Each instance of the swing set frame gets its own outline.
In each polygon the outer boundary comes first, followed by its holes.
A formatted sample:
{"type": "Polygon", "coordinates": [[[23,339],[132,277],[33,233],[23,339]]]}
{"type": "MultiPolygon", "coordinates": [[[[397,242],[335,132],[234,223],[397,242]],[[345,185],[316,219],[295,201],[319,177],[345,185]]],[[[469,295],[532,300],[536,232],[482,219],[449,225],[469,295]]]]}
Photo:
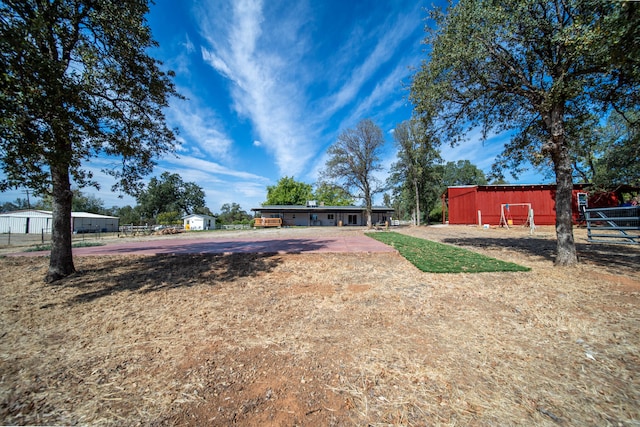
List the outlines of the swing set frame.
{"type": "Polygon", "coordinates": [[[527,207],[527,215],[525,220],[522,226],[525,227],[529,226],[531,234],[535,230],[534,217],[534,213],[530,203],[506,203],[501,205],[501,211],[500,226],[508,228],[514,225],[512,216],[511,218],[510,208],[513,206],[522,206],[527,207]]]}

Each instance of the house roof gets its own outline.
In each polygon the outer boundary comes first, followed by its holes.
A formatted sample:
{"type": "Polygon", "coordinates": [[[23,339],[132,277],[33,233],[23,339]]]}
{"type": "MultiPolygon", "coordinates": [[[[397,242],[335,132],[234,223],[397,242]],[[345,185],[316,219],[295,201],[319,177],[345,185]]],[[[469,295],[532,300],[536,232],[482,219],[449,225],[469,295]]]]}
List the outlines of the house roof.
{"type": "MultiPolygon", "coordinates": [[[[365,207],[359,206],[322,206],[286,205],[267,205],[261,207],[251,208],[251,211],[268,211],[313,212],[361,212],[365,210],[365,207]]],[[[381,206],[372,206],[372,212],[386,212],[395,211],[392,208],[381,206]]]]}
{"type": "Polygon", "coordinates": [[[197,218],[195,217],[204,219],[208,218],[211,219],[215,219],[215,217],[209,215],[201,214],[192,214],[184,216],[183,215],[182,219],[197,218]]]}

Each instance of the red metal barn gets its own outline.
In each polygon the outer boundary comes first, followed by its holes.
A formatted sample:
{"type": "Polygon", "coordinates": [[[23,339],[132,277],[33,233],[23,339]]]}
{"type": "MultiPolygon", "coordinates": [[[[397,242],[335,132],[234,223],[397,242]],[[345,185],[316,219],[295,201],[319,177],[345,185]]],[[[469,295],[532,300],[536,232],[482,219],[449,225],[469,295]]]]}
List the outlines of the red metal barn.
{"type": "MultiPolygon", "coordinates": [[[[448,194],[449,224],[481,224],[500,225],[502,215],[514,225],[524,225],[527,219],[530,206],[534,213],[534,224],[539,225],[555,225],[555,185],[481,185],[477,186],[466,186],[448,187],[448,194]]],[[[578,221],[579,215],[577,200],[577,193],[584,192],[582,185],[575,185],[573,192],[573,215],[574,221],[578,221]]]]}

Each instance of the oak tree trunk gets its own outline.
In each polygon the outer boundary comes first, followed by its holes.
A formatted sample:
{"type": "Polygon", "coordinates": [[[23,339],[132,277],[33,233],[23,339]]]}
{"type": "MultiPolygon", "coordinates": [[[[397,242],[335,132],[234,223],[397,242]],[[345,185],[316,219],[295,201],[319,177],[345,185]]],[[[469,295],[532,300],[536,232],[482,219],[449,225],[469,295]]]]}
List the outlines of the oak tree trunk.
{"type": "Polygon", "coordinates": [[[545,121],[550,128],[551,137],[545,148],[551,156],[554,166],[556,178],[556,196],[555,201],[557,249],[555,265],[570,266],[578,263],[573,232],[572,203],[573,192],[572,165],[568,147],[565,140],[564,127],[564,107],[557,104],[546,117],[545,121]]]}
{"type": "Polygon", "coordinates": [[[61,279],[75,272],[72,254],[72,227],[71,223],[72,201],[73,194],[71,190],[68,168],[61,165],[59,165],[51,168],[53,205],[52,208],[52,231],[51,252],[49,268],[45,280],[48,284],[61,279]]]}

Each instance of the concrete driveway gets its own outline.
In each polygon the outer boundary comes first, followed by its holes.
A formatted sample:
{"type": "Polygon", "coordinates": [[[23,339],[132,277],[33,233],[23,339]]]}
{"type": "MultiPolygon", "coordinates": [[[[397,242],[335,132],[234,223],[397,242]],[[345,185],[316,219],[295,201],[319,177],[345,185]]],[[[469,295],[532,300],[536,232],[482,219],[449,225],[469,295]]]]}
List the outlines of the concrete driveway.
{"type": "MultiPolygon", "coordinates": [[[[187,235],[124,242],[118,241],[108,242],[103,246],[73,248],[73,256],[128,255],[133,254],[144,255],[167,254],[204,254],[227,253],[278,253],[283,254],[306,253],[319,253],[323,252],[336,253],[362,252],[366,253],[381,252],[396,252],[396,250],[367,236],[362,232],[332,232],[320,231],[316,233],[307,231],[303,232],[289,232],[285,230],[277,233],[249,232],[226,235],[214,233],[207,233],[203,236],[191,238],[187,235]]],[[[40,252],[25,252],[9,254],[15,256],[40,256],[47,255],[48,251],[40,252]]]]}

